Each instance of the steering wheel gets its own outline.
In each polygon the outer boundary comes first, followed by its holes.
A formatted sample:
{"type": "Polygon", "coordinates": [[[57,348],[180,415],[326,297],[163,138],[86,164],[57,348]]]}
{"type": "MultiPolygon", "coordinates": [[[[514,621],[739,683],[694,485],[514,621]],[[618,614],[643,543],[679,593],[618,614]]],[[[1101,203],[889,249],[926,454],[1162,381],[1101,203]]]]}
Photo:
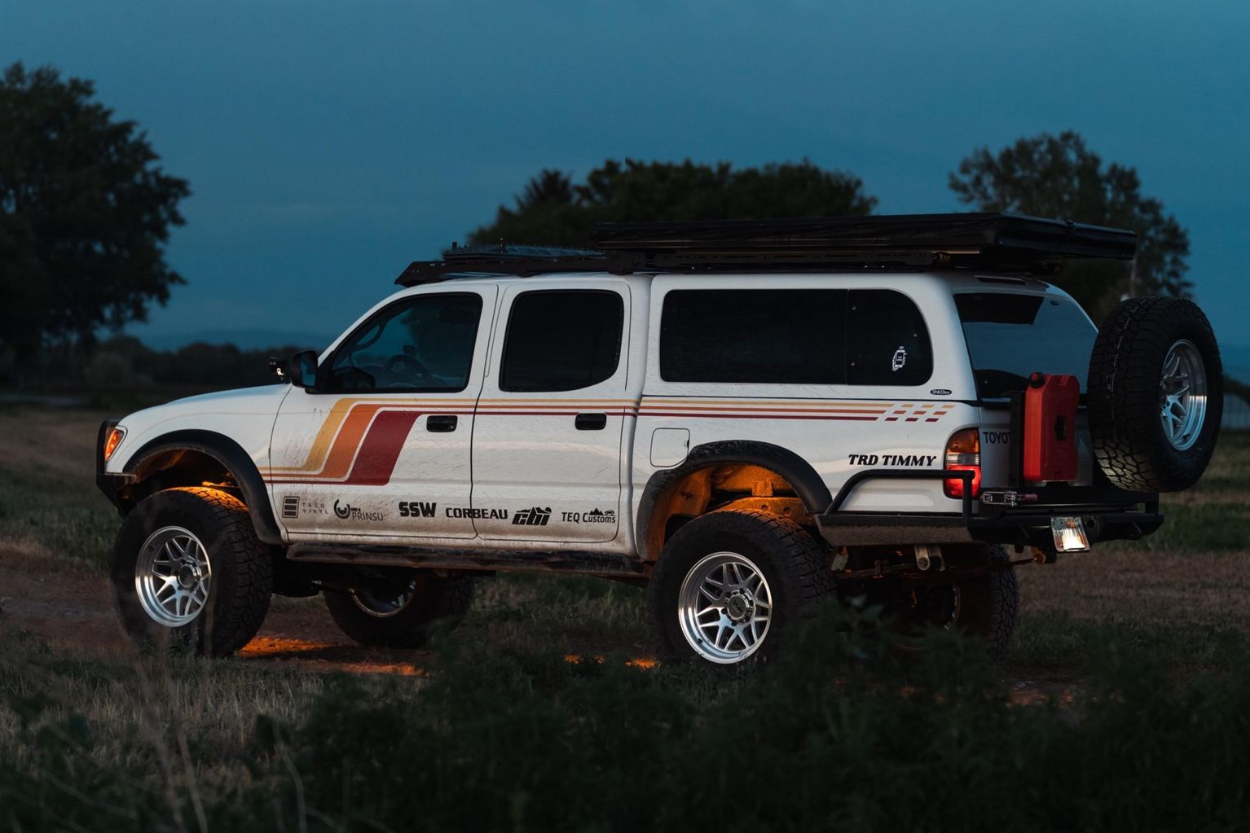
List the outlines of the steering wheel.
{"type": "Polygon", "coordinates": [[[414,357],[406,354],[396,354],[385,361],[383,365],[386,372],[391,375],[393,382],[409,382],[415,375],[419,383],[433,384],[437,380],[424,364],[414,357]]]}

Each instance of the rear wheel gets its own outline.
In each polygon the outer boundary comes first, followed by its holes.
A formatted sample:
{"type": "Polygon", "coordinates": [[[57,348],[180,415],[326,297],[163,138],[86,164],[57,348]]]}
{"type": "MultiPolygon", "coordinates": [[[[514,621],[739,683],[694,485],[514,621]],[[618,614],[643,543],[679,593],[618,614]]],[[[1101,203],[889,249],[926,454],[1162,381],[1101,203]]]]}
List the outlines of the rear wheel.
{"type": "Polygon", "coordinates": [[[818,601],[832,590],[832,577],[824,550],[803,528],[788,519],[757,511],[721,511],[699,517],[683,526],[666,544],[648,586],[648,606],[653,630],[662,655],[669,660],[698,660],[725,667],[765,659],[776,654],[785,631],[796,622],[814,615],[818,601]]]}
{"type": "Polygon", "coordinates": [[[249,642],[259,629],[267,613],[273,586],[273,562],[270,552],[256,537],[246,505],[230,494],[210,488],[178,488],[159,492],[142,501],[124,520],[114,548],[111,575],[115,603],[124,628],[133,641],[140,646],[165,644],[179,651],[218,656],[231,654],[249,642]]]}
{"type": "Polygon", "coordinates": [[[415,648],[425,644],[435,623],[458,624],[470,608],[473,592],[473,580],[464,576],[441,577],[423,573],[404,578],[369,583],[346,591],[325,591],[326,606],[334,620],[345,634],[360,644],[372,646],[415,648]]]}
{"type": "Polygon", "coordinates": [[[899,644],[904,650],[916,650],[923,631],[934,628],[956,630],[983,641],[991,658],[997,660],[1005,654],[1016,626],[1019,604],[1018,582],[1008,555],[1002,547],[993,545],[976,545],[967,547],[944,547],[944,555],[955,566],[948,572],[917,579],[900,578],[893,584],[883,584],[871,594],[895,617],[899,644]]]}

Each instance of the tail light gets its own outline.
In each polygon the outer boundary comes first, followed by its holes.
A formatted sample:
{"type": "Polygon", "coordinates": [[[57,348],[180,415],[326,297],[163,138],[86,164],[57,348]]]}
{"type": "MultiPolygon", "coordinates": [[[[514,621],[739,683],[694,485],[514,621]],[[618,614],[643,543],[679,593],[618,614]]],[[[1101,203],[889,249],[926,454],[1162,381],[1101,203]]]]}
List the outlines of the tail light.
{"type": "MultiPolygon", "coordinates": [[[[947,444],[945,455],[945,469],[949,471],[973,471],[970,497],[975,499],[979,496],[981,484],[981,463],[979,433],[977,429],[964,429],[953,434],[947,444]]],[[[964,495],[964,479],[945,479],[944,484],[944,492],[947,497],[963,499],[964,495]]]]}

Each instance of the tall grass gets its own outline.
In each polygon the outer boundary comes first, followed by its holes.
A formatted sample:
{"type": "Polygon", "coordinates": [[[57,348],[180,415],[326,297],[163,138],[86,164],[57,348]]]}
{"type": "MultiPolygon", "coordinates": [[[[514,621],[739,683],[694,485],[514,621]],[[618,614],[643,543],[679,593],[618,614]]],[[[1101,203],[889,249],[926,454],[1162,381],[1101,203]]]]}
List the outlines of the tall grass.
{"type": "Polygon", "coordinates": [[[1008,690],[974,643],[936,632],[920,656],[905,657],[892,650],[870,610],[832,610],[796,634],[783,658],[763,672],[737,677],[677,666],[640,672],[617,657],[571,664],[545,654],[499,651],[480,641],[445,646],[431,675],[421,681],[332,678],[301,716],[258,718],[246,741],[230,750],[179,743],[176,725],[134,740],[124,766],[96,766],[92,725],[68,712],[46,721],[28,701],[9,701],[25,723],[21,756],[0,756],[0,826],[11,829],[416,830],[701,830],[728,824],[739,830],[1232,830],[1244,823],[1250,788],[1243,769],[1250,743],[1250,661],[1178,683],[1142,648],[1126,648],[1107,636],[1095,649],[1082,699],[1069,704],[1012,705],[1008,690]],[[234,779],[208,788],[194,773],[224,753],[234,760],[234,779]]]}

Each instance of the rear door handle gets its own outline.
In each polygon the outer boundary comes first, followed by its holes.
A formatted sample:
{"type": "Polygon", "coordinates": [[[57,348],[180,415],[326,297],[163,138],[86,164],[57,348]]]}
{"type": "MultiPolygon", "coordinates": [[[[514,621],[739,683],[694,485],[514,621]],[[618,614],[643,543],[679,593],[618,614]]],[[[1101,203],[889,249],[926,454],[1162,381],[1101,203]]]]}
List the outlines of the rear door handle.
{"type": "Polygon", "coordinates": [[[456,415],[432,415],[427,418],[426,428],[428,432],[440,433],[455,432],[458,419],[456,415]]]}
{"type": "Polygon", "coordinates": [[[582,413],[575,416],[575,426],[577,430],[601,430],[605,428],[607,420],[605,413],[582,413]]]}

